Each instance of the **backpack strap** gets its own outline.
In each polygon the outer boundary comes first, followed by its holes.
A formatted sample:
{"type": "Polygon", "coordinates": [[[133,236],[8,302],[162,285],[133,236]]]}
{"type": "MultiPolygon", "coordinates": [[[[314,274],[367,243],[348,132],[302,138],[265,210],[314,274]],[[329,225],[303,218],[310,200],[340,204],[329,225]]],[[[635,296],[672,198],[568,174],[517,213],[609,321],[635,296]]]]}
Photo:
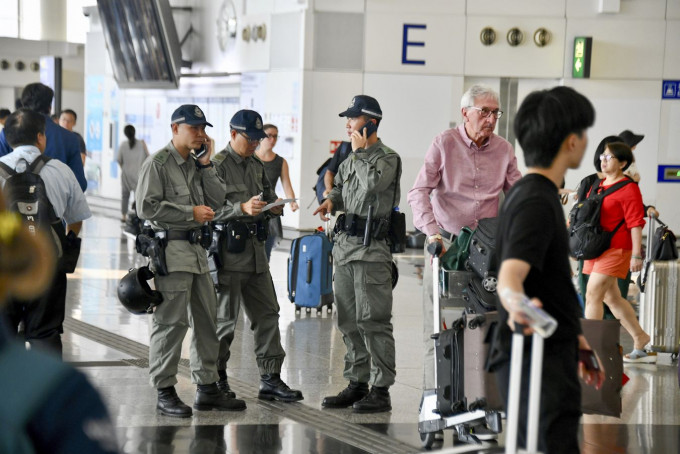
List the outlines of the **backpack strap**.
{"type": "Polygon", "coordinates": [[[609,188],[601,192],[597,192],[600,188],[600,184],[605,180],[599,179],[594,183],[588,196],[589,197],[595,195],[594,193],[597,193],[603,197],[603,198],[608,195],[616,191],[626,185],[633,182],[632,180],[626,177],[621,181],[613,185],[609,188]],[[595,189],[595,191],[592,190],[595,189]]]}
{"type": "Polygon", "coordinates": [[[12,176],[16,174],[16,171],[3,162],[0,162],[0,177],[7,179],[12,176]]]}
{"type": "Polygon", "coordinates": [[[51,158],[42,154],[40,154],[30,165],[28,168],[32,173],[39,174],[44,166],[51,160],[51,158]]]}

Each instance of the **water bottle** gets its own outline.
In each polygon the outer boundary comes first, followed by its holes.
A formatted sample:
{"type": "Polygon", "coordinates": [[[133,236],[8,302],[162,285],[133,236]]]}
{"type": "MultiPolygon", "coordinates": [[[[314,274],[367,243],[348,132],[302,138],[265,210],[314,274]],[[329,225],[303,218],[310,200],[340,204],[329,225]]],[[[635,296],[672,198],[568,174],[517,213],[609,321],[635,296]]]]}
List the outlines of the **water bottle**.
{"type": "Polygon", "coordinates": [[[526,317],[530,321],[529,326],[543,338],[548,338],[554,333],[558,325],[557,321],[543,309],[536,306],[525,296],[523,296],[519,304],[520,310],[526,317]]]}

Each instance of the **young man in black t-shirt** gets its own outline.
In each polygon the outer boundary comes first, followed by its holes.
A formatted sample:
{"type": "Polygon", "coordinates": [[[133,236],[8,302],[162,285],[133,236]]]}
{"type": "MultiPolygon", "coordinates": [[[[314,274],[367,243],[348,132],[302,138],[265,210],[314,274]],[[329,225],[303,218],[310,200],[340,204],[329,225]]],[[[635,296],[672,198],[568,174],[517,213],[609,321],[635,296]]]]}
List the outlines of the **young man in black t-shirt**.
{"type": "MultiPolygon", "coordinates": [[[[499,355],[495,364],[502,393],[507,406],[509,376],[511,327],[516,323],[527,325],[518,303],[526,296],[553,316],[559,324],[557,330],[545,343],[539,426],[539,450],[548,453],[579,453],[577,433],[581,412],[581,391],[578,379],[579,374],[590,384],[600,385],[605,373],[586,370],[584,364],[579,362],[579,349],[591,350],[581,331],[579,319],[581,312],[576,292],[571,281],[566,223],[558,195],[558,189],[568,169],[578,168],[587,145],[586,129],[594,124],[595,110],[586,98],[567,86],[552,89],[529,94],[518,110],[514,125],[515,133],[523,150],[528,172],[511,189],[501,210],[497,236],[497,253],[501,263],[498,286],[501,304],[499,311],[503,322],[494,347],[499,355]]],[[[524,354],[519,446],[525,446],[530,354],[524,354]]],[[[531,337],[525,337],[525,351],[529,351],[531,337]]],[[[532,333],[527,327],[525,334],[532,333]]]]}

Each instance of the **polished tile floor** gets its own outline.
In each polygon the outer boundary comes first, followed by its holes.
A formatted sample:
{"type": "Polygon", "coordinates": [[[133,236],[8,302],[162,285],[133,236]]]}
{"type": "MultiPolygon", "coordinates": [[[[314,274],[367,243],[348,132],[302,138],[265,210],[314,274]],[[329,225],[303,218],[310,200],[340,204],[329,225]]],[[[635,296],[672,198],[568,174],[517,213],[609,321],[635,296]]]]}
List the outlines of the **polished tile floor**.
{"type": "MultiPolygon", "coordinates": [[[[288,384],[303,391],[305,400],[292,404],[262,402],[256,398],[258,378],[253,352],[253,341],[246,318],[240,319],[229,366],[230,382],[238,395],[246,400],[249,409],[238,413],[196,412],[192,419],[180,420],[157,415],[155,411],[156,393],[148,384],[148,345],[149,317],[129,314],[115,297],[118,280],[131,267],[146,263],[134,250],[134,241],[124,234],[117,218],[102,212],[84,223],[82,254],[77,272],[69,276],[67,312],[64,339],[66,359],[88,375],[105,399],[115,425],[122,453],[403,453],[423,451],[417,430],[422,374],[421,327],[422,251],[412,250],[398,257],[400,280],[395,291],[393,320],[397,355],[397,382],[391,389],[393,412],[374,415],[357,415],[348,410],[320,410],[322,397],[338,392],[346,383],[342,376],[344,345],[336,326],[336,313],[296,314],[286,295],[286,241],[273,252],[271,267],[281,309],[280,330],[287,355],[282,376],[288,384]]],[[[582,453],[680,453],[680,393],[678,389],[677,364],[664,357],[659,365],[625,366],[631,381],[623,389],[623,414],[621,418],[584,416],[582,428],[582,453]]],[[[188,379],[188,362],[180,366],[178,392],[185,402],[192,402],[195,389],[188,379]]],[[[443,443],[435,445],[434,450],[449,450],[453,444],[452,434],[447,430],[443,443]]],[[[621,341],[625,348],[630,348],[631,338],[622,331],[621,341]]],[[[182,357],[188,358],[188,335],[182,357]]]]}

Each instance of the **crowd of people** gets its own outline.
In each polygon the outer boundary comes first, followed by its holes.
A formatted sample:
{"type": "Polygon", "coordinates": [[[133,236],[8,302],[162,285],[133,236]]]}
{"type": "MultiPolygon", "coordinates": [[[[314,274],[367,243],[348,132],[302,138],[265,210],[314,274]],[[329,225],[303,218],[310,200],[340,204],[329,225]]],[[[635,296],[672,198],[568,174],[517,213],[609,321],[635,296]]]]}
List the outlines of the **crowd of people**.
{"type": "MultiPolygon", "coordinates": [[[[577,452],[576,431],[580,414],[578,376],[597,386],[605,374],[584,368],[577,351],[591,349],[580,330],[579,318],[603,319],[607,306],[634,339],[634,350],[624,357],[627,362],[655,362],[654,354],[645,350],[651,336],[644,332],[625,296],[632,273],[642,266],[642,230],[645,214],[659,215],[654,207],[643,205],[633,150],[643,137],[628,131],[603,139],[594,153],[596,173],[584,179],[574,193],[579,201],[616,185],[621,187],[602,203],[602,225],[608,232],[619,226],[606,253],[578,264],[581,304],[572,280],[565,218],[558,198],[567,170],[578,168],[588,145],[587,129],[594,123],[595,111],[587,98],[566,86],[530,93],[521,104],[514,121],[515,135],[523,150],[527,173],[521,176],[512,144],[493,132],[503,113],[498,93],[484,85],[472,85],[460,99],[461,125],[436,135],[424,156],[424,163],[407,195],[415,226],[427,236],[426,245],[440,242],[443,255],[463,227],[474,229],[480,219],[499,216],[497,252],[500,265],[498,285],[501,318],[506,324],[494,347],[503,359],[495,365],[506,401],[509,372],[509,335],[513,322],[526,323],[519,301],[529,297],[559,321],[559,328],[547,343],[543,391],[540,444],[550,452],[577,452]]],[[[152,262],[155,287],[164,297],[151,316],[149,359],[150,384],[157,392],[157,411],[166,416],[188,418],[194,410],[243,411],[247,405],[228,384],[227,366],[241,308],[249,318],[260,382],[258,399],[288,402],[304,400],[302,391],[290,388],[280,376],[285,355],[279,328],[279,309],[269,266],[271,252],[282,235],[281,217],[285,205],[266,206],[282,200],[275,191],[280,180],[291,212],[298,209],[287,160],[274,151],[280,132],[274,124],[264,124],[260,113],[247,109],[237,111],[230,120],[227,147],[216,153],[206,127],[212,127],[200,106],[185,104],[174,110],[169,121],[171,137],[167,145],[152,154],[130,124],[116,156],[121,169],[121,219],[125,222],[132,192],[134,214],[147,223],[146,233],[160,245],[163,257],[152,262]],[[191,381],[197,385],[193,407],[185,404],[175,390],[182,343],[191,327],[191,381]],[[216,261],[217,286],[212,281],[208,260],[216,261]],[[211,249],[213,228],[221,235],[216,249],[211,249]]],[[[344,373],[348,387],[322,401],[323,408],[351,408],[359,414],[391,411],[390,388],[396,377],[395,346],[392,322],[392,238],[387,221],[401,200],[401,159],[397,152],[383,143],[377,132],[384,115],[376,98],[357,94],[343,113],[347,138],[325,173],[323,198],[313,214],[325,219],[339,211],[334,238],[334,295],[338,313],[337,323],[346,347],[344,373]]],[[[67,245],[66,237],[77,237],[83,221],[91,216],[84,194],[86,186],[83,168],[87,152],[83,138],[72,131],[78,116],[71,108],[60,112],[57,126],[49,117],[53,91],[39,82],[23,89],[20,108],[11,113],[0,109],[0,162],[12,172],[3,175],[2,184],[47,157],[38,171],[57,224],[62,226],[59,245],[67,245]]],[[[13,291],[3,310],[6,326],[0,346],[21,324],[25,341],[60,355],[67,279],[58,254],[52,272],[44,271],[41,292],[13,291]]],[[[423,389],[434,387],[431,327],[433,308],[429,254],[425,254],[422,306],[425,359],[423,389]]],[[[23,237],[12,227],[12,235],[0,234],[0,278],[25,271],[8,267],[2,248],[23,237]]],[[[10,225],[9,215],[0,211],[0,223],[10,225]]]]}

